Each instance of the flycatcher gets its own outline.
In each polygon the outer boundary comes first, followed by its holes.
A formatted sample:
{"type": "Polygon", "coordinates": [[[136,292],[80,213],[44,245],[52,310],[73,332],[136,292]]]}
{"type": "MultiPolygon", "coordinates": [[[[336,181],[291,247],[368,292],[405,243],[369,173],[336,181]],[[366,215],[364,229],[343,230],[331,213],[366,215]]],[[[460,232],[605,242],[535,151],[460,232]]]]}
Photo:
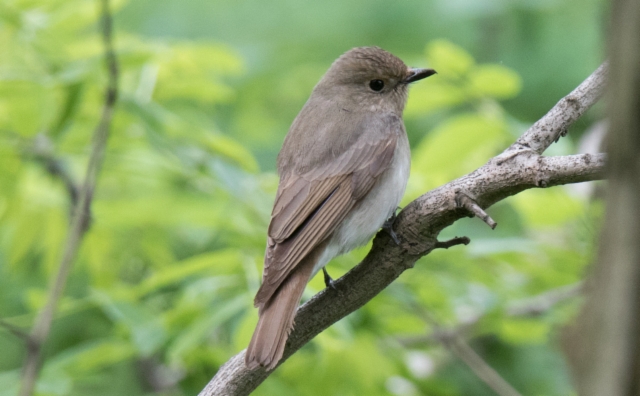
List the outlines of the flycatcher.
{"type": "Polygon", "coordinates": [[[259,320],[245,356],[246,365],[250,368],[261,366],[272,370],[282,358],[286,341],[292,328],[296,311],[304,289],[309,280],[334,257],[366,244],[395,211],[405,191],[410,169],[410,148],[402,118],[409,84],[436,73],[433,69],[410,69],[399,58],[377,47],[363,47],[350,50],[336,60],[313,90],[312,94],[294,121],[276,161],[280,180],[269,226],[262,284],[253,302],[259,310],[259,320]]]}

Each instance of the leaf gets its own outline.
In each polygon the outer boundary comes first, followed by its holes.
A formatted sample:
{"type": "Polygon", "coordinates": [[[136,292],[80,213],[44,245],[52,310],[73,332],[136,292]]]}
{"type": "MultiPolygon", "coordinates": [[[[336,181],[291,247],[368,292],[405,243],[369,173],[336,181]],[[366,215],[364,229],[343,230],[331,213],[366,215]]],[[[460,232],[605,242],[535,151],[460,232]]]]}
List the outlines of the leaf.
{"type": "Polygon", "coordinates": [[[438,110],[453,107],[461,104],[469,99],[464,89],[448,82],[436,79],[429,79],[410,88],[407,104],[404,114],[408,117],[414,117],[438,110]]]}
{"type": "Polygon", "coordinates": [[[136,294],[141,297],[168,285],[180,282],[189,277],[206,270],[211,271],[240,265],[241,257],[240,252],[235,249],[229,249],[197,255],[173,264],[159,271],[141,283],[135,290],[136,294]]]}
{"type": "Polygon", "coordinates": [[[0,372],[0,396],[14,396],[18,394],[20,385],[20,369],[13,370],[0,372]]]}
{"type": "Polygon", "coordinates": [[[216,302],[216,309],[212,309],[210,314],[199,319],[192,323],[171,343],[167,349],[167,355],[170,362],[178,363],[182,362],[189,353],[203,343],[210,333],[233,317],[237,315],[247,307],[247,297],[244,293],[229,300],[216,302]]]}
{"type": "Polygon", "coordinates": [[[522,192],[511,199],[511,203],[525,219],[527,223],[536,228],[558,226],[570,221],[579,219],[585,212],[584,202],[569,195],[562,186],[549,189],[534,189],[522,192]]]}
{"type": "Polygon", "coordinates": [[[425,53],[431,67],[437,71],[439,75],[446,77],[451,77],[458,78],[463,76],[471,70],[475,63],[474,58],[463,48],[443,39],[430,41],[426,48],[425,53]]]}
{"type": "Polygon", "coordinates": [[[520,92],[522,85],[522,81],[519,75],[513,70],[501,65],[493,64],[481,65],[474,68],[469,74],[470,86],[476,92],[478,96],[486,96],[493,97],[497,99],[506,99],[514,97],[520,92]]]}
{"type": "Polygon", "coordinates": [[[64,132],[67,127],[72,121],[73,118],[77,113],[80,106],[84,85],[82,82],[76,82],[67,85],[65,88],[66,93],[64,103],[59,113],[58,119],[56,121],[49,131],[50,136],[55,140],[60,134],[64,132]]]}
{"type": "Polygon", "coordinates": [[[145,305],[137,304],[124,300],[116,300],[104,292],[95,291],[94,297],[105,312],[114,322],[123,325],[130,330],[132,341],[140,355],[147,357],[154,353],[167,340],[167,334],[160,318],[145,305]]]}
{"type": "Polygon", "coordinates": [[[180,43],[167,48],[159,59],[159,71],[157,79],[157,85],[154,97],[160,101],[177,98],[190,99],[202,102],[228,102],[233,98],[234,92],[230,87],[220,81],[220,77],[227,75],[239,75],[242,71],[242,61],[231,50],[222,45],[206,43],[192,44],[180,43]]]}
{"type": "Polygon", "coordinates": [[[232,138],[219,134],[208,133],[202,140],[206,147],[210,149],[213,153],[217,153],[238,164],[240,167],[249,172],[257,172],[259,168],[257,161],[251,152],[232,138]]]}
{"type": "Polygon", "coordinates": [[[73,384],[72,378],[63,370],[58,367],[49,367],[45,366],[36,384],[36,393],[39,395],[58,395],[63,396],[68,395],[71,391],[73,384]]]}
{"type": "Polygon", "coordinates": [[[49,359],[45,367],[45,374],[48,370],[56,372],[63,370],[75,373],[84,374],[90,373],[126,360],[135,357],[136,351],[134,347],[128,342],[117,339],[100,339],[83,343],[69,348],[49,359]]]}
{"type": "Polygon", "coordinates": [[[506,319],[502,321],[499,333],[504,340],[511,343],[542,343],[546,341],[551,327],[546,323],[540,320],[532,319],[506,319]]]}
{"type": "Polygon", "coordinates": [[[497,149],[503,146],[502,141],[508,138],[505,121],[499,117],[474,113],[467,113],[448,119],[429,133],[412,153],[412,168],[408,194],[405,197],[405,201],[415,198],[417,194],[446,183],[471,171],[485,163],[497,149]]]}

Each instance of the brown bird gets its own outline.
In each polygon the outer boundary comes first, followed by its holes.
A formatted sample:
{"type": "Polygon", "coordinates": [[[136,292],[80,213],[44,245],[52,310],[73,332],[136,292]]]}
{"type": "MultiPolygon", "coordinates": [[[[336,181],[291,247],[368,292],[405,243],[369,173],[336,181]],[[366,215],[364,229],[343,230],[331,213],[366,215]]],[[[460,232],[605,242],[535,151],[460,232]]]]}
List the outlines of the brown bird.
{"type": "Polygon", "coordinates": [[[280,181],[269,225],[262,284],[253,302],[259,309],[259,320],[245,356],[245,362],[248,368],[263,366],[270,371],[281,359],[300,299],[307,282],[334,257],[367,243],[395,211],[404,193],[410,170],[410,148],[402,118],[407,96],[407,84],[435,74],[433,69],[409,69],[399,58],[377,47],[363,47],[350,50],[336,60],[314,89],[310,97],[292,124],[277,160],[280,181]]]}

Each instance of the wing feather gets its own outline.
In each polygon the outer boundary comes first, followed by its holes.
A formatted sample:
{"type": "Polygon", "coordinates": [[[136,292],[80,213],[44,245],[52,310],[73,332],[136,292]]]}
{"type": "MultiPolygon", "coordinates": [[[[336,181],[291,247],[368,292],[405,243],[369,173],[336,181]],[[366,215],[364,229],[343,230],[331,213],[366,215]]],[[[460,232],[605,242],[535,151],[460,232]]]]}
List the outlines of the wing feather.
{"type": "Polygon", "coordinates": [[[379,134],[372,140],[359,139],[347,150],[326,162],[325,166],[317,166],[305,173],[288,172],[280,183],[271,219],[263,276],[263,283],[255,298],[255,304],[260,307],[264,305],[302,259],[324,240],[331,235],[349,213],[355,204],[371,190],[376,180],[391,164],[397,143],[397,139],[403,128],[401,121],[392,126],[388,125],[383,126],[390,129],[386,134],[379,134]]]}

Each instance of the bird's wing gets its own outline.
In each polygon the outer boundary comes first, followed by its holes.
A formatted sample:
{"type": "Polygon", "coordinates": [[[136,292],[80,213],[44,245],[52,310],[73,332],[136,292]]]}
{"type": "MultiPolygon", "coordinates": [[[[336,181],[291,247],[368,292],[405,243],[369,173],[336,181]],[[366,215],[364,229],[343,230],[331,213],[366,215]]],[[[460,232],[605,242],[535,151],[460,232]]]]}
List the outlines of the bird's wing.
{"type": "Polygon", "coordinates": [[[378,176],[390,166],[396,147],[398,134],[390,133],[373,140],[358,139],[353,147],[330,161],[303,174],[289,173],[280,183],[269,227],[262,285],[255,298],[255,305],[260,307],[264,305],[300,261],[316,246],[328,237],[348,214],[355,203],[365,195],[373,186],[378,176]]]}

